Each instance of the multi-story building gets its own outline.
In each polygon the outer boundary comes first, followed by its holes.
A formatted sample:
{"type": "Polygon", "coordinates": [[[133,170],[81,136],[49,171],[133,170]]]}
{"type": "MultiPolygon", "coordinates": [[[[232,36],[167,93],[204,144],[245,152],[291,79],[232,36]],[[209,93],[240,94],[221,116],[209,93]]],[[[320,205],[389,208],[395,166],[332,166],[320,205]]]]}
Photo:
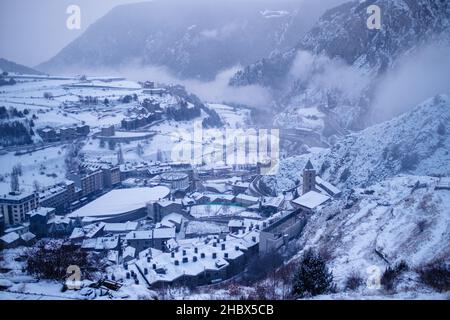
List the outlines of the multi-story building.
{"type": "Polygon", "coordinates": [[[44,207],[55,208],[57,214],[61,214],[65,212],[69,207],[70,203],[75,200],[75,184],[72,180],[64,185],[58,185],[42,190],[39,195],[39,201],[40,205],[44,207]]]}
{"type": "Polygon", "coordinates": [[[120,168],[117,166],[112,167],[110,166],[104,166],[102,167],[103,177],[103,183],[105,188],[111,188],[121,183],[121,177],[120,168]]]}
{"type": "Polygon", "coordinates": [[[5,225],[8,226],[21,223],[26,221],[26,213],[31,211],[38,207],[39,201],[39,196],[35,193],[25,193],[11,192],[0,197],[0,215],[4,215],[5,225]]]}
{"type": "Polygon", "coordinates": [[[74,181],[76,187],[81,188],[81,196],[84,197],[91,195],[104,189],[103,178],[103,171],[98,169],[97,171],[86,173],[88,174],[79,174],[81,173],[76,174],[72,173],[68,175],[69,179],[74,181]]]}
{"type": "Polygon", "coordinates": [[[115,134],[115,129],[114,125],[108,125],[110,126],[105,126],[101,128],[101,136],[108,137],[114,136],[115,134]]]}
{"type": "Polygon", "coordinates": [[[103,188],[109,189],[114,187],[121,183],[122,179],[121,178],[121,174],[120,167],[107,162],[86,162],[81,165],[82,171],[88,174],[98,171],[102,171],[102,180],[103,188]]]}
{"type": "Polygon", "coordinates": [[[90,133],[90,129],[89,125],[80,125],[82,126],[77,126],[76,129],[78,135],[82,136],[86,136],[90,133]]]}
{"type": "Polygon", "coordinates": [[[50,128],[45,128],[43,129],[38,131],[42,139],[46,142],[54,142],[59,140],[59,137],[54,129],[50,128]]]}
{"type": "Polygon", "coordinates": [[[76,138],[77,136],[77,131],[75,127],[61,127],[59,131],[61,140],[72,140],[76,138]]]}
{"type": "Polygon", "coordinates": [[[29,212],[29,220],[30,222],[29,231],[35,235],[39,238],[48,236],[48,223],[55,215],[55,208],[50,208],[41,207],[29,212]]]}
{"type": "Polygon", "coordinates": [[[165,248],[164,243],[170,239],[175,238],[176,233],[175,228],[157,228],[152,230],[144,231],[132,231],[126,235],[126,240],[128,245],[135,248],[137,252],[141,252],[142,250],[147,249],[151,247],[160,250],[164,250],[165,248]]]}
{"type": "Polygon", "coordinates": [[[158,111],[147,113],[149,114],[138,116],[140,117],[135,117],[123,119],[121,123],[121,127],[126,130],[135,130],[141,127],[153,122],[154,121],[161,119],[162,114],[160,110],[156,110],[158,111]]]}
{"type": "Polygon", "coordinates": [[[164,173],[160,175],[161,179],[161,183],[167,185],[172,191],[179,190],[187,190],[190,186],[188,174],[180,172],[173,172],[169,173],[164,173]]]}

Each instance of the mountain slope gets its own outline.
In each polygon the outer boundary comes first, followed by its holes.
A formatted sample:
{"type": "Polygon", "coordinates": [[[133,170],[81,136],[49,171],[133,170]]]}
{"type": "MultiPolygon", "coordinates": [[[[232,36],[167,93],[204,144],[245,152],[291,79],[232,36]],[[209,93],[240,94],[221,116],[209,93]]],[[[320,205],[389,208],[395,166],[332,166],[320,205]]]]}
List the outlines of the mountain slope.
{"type": "Polygon", "coordinates": [[[369,109],[375,87],[382,74],[393,68],[399,59],[416,51],[431,41],[449,42],[450,36],[450,3],[446,1],[420,0],[402,0],[398,1],[380,0],[354,1],[336,7],[326,12],[312,30],[308,32],[294,48],[268,58],[263,59],[239,72],[229,82],[235,86],[243,86],[257,84],[272,88],[277,95],[282,107],[280,116],[274,119],[276,124],[296,127],[297,109],[314,106],[338,122],[343,128],[360,129],[369,125],[361,120],[369,109]],[[369,30],[366,25],[368,15],[365,9],[372,4],[380,6],[382,13],[382,30],[369,30]],[[293,115],[294,121],[289,121],[289,115],[293,115]]]}
{"type": "Polygon", "coordinates": [[[39,75],[43,75],[43,73],[35,70],[31,68],[21,65],[5,59],[1,58],[0,59],[0,69],[3,73],[3,71],[14,73],[22,74],[39,75]]]}
{"type": "MultiPolygon", "coordinates": [[[[283,51],[295,45],[298,38],[308,30],[323,11],[311,1],[303,2],[292,0],[271,1],[267,0],[252,1],[245,3],[235,0],[210,1],[204,0],[186,1],[176,0],[164,1],[163,0],[118,6],[88,28],[86,32],[49,61],[42,64],[38,68],[51,72],[60,72],[66,70],[93,68],[113,68],[131,63],[164,66],[181,78],[213,79],[219,71],[241,64],[245,65],[278,51],[283,51]]],[[[340,0],[327,0],[326,3],[336,3],[340,0]]]]}
{"type": "Polygon", "coordinates": [[[441,176],[450,177],[450,100],[448,96],[438,95],[396,118],[342,138],[331,149],[315,150],[310,154],[282,160],[277,177],[265,177],[266,184],[280,191],[293,188],[293,181],[301,178],[302,171],[309,158],[322,177],[340,186],[343,191],[342,195],[326,204],[310,217],[296,245],[300,250],[295,258],[301,257],[302,252],[311,247],[324,255],[333,274],[339,293],[336,298],[344,298],[351,290],[345,287],[347,279],[355,274],[364,282],[352,293],[359,298],[390,297],[394,294],[411,298],[435,296],[436,292],[421,280],[416,269],[437,261],[450,262],[450,214],[450,190],[436,189],[441,176]],[[386,291],[382,286],[377,289],[369,288],[365,282],[377,275],[381,276],[387,267],[391,267],[403,260],[410,268],[395,281],[391,291],[386,291]]]}
{"type": "Polygon", "coordinates": [[[413,109],[409,112],[386,122],[368,128],[340,139],[331,149],[326,149],[319,152],[285,159],[281,161],[277,175],[273,177],[266,177],[267,184],[278,191],[288,190],[294,186],[294,182],[301,177],[302,171],[308,159],[311,159],[319,174],[331,182],[344,188],[367,187],[384,180],[400,174],[408,174],[434,176],[450,176],[450,99],[446,96],[436,96],[413,109]]]}
{"type": "Polygon", "coordinates": [[[428,177],[412,176],[403,176],[386,180],[373,186],[369,189],[356,189],[351,196],[353,205],[348,205],[348,199],[344,198],[331,203],[310,218],[297,245],[305,249],[312,247],[321,252],[327,254],[329,264],[340,291],[345,289],[345,281],[351,275],[356,273],[364,280],[359,290],[360,295],[387,295],[382,287],[378,290],[366,288],[366,280],[375,273],[381,275],[386,268],[402,261],[406,262],[411,271],[401,276],[394,286],[394,291],[415,293],[424,292],[432,295],[432,291],[421,282],[414,269],[439,259],[449,262],[450,252],[448,240],[450,236],[450,200],[450,190],[434,190],[437,179],[428,177]]]}
{"type": "Polygon", "coordinates": [[[450,175],[450,99],[446,96],[436,96],[403,115],[392,120],[369,128],[359,133],[350,135],[341,142],[335,145],[327,156],[323,166],[323,174],[329,177],[333,182],[353,186],[367,186],[400,173],[410,173],[418,175],[450,175]]]}

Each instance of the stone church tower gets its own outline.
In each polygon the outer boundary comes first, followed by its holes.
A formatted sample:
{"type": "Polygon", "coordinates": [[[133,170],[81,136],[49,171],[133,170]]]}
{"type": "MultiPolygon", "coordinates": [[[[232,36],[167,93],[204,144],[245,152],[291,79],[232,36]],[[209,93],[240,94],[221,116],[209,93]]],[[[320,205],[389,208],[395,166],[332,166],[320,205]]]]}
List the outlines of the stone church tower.
{"type": "Polygon", "coordinates": [[[310,191],[315,190],[316,171],[313,166],[309,159],[303,171],[303,194],[305,194],[310,191]]]}

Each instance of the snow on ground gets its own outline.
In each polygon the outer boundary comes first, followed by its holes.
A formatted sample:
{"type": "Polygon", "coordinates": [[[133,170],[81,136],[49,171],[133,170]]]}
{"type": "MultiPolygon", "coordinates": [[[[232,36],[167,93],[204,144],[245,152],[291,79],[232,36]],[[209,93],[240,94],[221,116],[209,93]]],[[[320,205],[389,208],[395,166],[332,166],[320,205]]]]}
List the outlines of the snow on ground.
{"type": "Polygon", "coordinates": [[[204,218],[208,218],[222,216],[232,216],[239,215],[239,213],[244,212],[245,208],[240,207],[236,206],[222,205],[198,205],[191,207],[190,213],[193,217],[197,219],[204,218]]]}
{"type": "Polygon", "coordinates": [[[250,116],[250,109],[233,108],[233,107],[221,104],[215,104],[211,103],[207,106],[214,110],[218,113],[222,121],[226,127],[234,129],[241,128],[245,127],[245,124],[249,122],[250,116]]]}
{"type": "Polygon", "coordinates": [[[23,174],[19,178],[20,188],[26,191],[34,191],[34,181],[37,181],[41,187],[53,185],[62,181],[65,180],[65,169],[64,156],[67,148],[61,144],[60,146],[50,147],[28,154],[15,156],[13,152],[9,152],[0,156],[0,160],[1,164],[0,169],[0,175],[3,179],[0,183],[0,194],[4,194],[10,192],[10,181],[9,176],[11,173],[13,167],[19,164],[21,165],[23,174]]]}
{"type": "MultiPolygon", "coordinates": [[[[319,250],[325,250],[331,255],[330,265],[337,283],[341,288],[351,272],[356,271],[366,280],[367,276],[367,268],[374,266],[383,272],[387,265],[386,260],[392,264],[405,260],[412,269],[437,259],[450,260],[449,240],[450,236],[450,190],[433,190],[438,179],[429,177],[409,176],[398,176],[375,185],[368,189],[357,189],[352,197],[353,205],[349,205],[349,200],[344,199],[336,200],[314,215],[309,220],[299,241],[300,246],[313,247],[319,250]],[[415,189],[417,181],[421,187],[415,189]],[[347,204],[348,209],[341,209],[347,204]]],[[[414,282],[411,286],[418,285],[414,282]]]]}
{"type": "MultiPolygon", "coordinates": [[[[136,93],[141,101],[146,98],[154,99],[161,104],[162,109],[178,102],[176,98],[170,95],[156,96],[149,96],[139,89],[140,85],[135,82],[118,78],[104,77],[88,78],[92,82],[82,82],[78,79],[65,77],[24,77],[17,78],[18,83],[13,86],[2,87],[0,91],[0,106],[14,107],[20,110],[28,109],[30,113],[29,117],[34,115],[38,118],[33,120],[37,129],[49,126],[57,128],[77,124],[86,124],[90,126],[92,132],[105,125],[114,125],[119,126],[122,119],[128,116],[128,110],[133,107],[136,103],[123,103],[116,101],[127,94],[132,94],[136,93]],[[79,96],[94,96],[99,98],[99,105],[85,106],[78,108],[73,108],[70,103],[79,102],[79,96]],[[109,106],[102,104],[103,98],[107,98],[111,101],[109,106]],[[47,91],[53,95],[53,99],[43,98],[47,91]],[[81,85],[92,85],[93,87],[85,87],[81,85]]],[[[156,135],[147,139],[121,144],[125,161],[138,162],[147,161],[151,162],[162,161],[170,161],[175,146],[192,140],[192,133],[194,129],[194,121],[177,121],[165,120],[146,128],[147,132],[129,132],[117,131],[117,138],[143,136],[147,134],[156,133],[156,135]],[[138,144],[142,147],[142,153],[138,152],[138,144]]],[[[0,194],[9,192],[9,175],[14,165],[21,163],[23,168],[23,174],[20,178],[21,188],[28,191],[33,189],[33,183],[36,179],[41,186],[51,185],[59,182],[64,179],[64,164],[65,146],[61,143],[37,152],[19,156],[15,156],[13,151],[0,155],[0,194]]],[[[111,150],[107,144],[101,149],[99,140],[89,137],[83,148],[86,158],[116,163],[118,146],[111,150]]],[[[211,105],[228,124],[230,128],[243,126],[248,119],[249,111],[245,109],[236,109],[223,105],[216,105],[211,105]]],[[[194,120],[200,122],[207,116],[203,111],[201,117],[194,120]]],[[[204,146],[196,144],[194,148],[199,148],[204,146]]],[[[208,144],[215,143],[209,140],[208,144]]]]}
{"type": "Polygon", "coordinates": [[[306,108],[293,106],[286,111],[279,114],[275,116],[274,123],[279,126],[286,129],[291,128],[303,129],[307,129],[319,132],[324,129],[324,122],[325,114],[319,111],[316,106],[306,108]]]}

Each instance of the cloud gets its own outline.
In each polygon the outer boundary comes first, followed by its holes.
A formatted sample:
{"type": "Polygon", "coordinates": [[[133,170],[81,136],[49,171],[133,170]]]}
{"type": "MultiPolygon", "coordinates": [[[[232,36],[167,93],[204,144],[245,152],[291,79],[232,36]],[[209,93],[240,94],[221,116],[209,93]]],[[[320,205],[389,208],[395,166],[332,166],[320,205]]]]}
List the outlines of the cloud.
{"type": "Polygon", "coordinates": [[[434,43],[426,46],[422,49],[402,59],[396,64],[395,68],[382,77],[376,89],[375,95],[375,99],[373,104],[374,120],[381,121],[389,119],[402,113],[406,112],[429,98],[439,94],[450,94],[450,46],[447,44],[440,44],[434,43]]]}
{"type": "Polygon", "coordinates": [[[179,79],[165,67],[161,66],[143,66],[137,61],[133,61],[128,64],[115,69],[101,68],[88,70],[79,68],[75,70],[66,70],[63,74],[77,74],[118,76],[125,77],[130,80],[139,81],[151,80],[163,84],[180,84],[185,86],[187,90],[195,94],[205,102],[228,103],[241,104],[257,108],[267,108],[271,106],[273,100],[271,95],[267,89],[257,85],[241,87],[233,87],[228,85],[230,78],[241,68],[237,66],[218,73],[214,80],[205,82],[195,79],[179,79]]]}
{"type": "Polygon", "coordinates": [[[331,59],[324,55],[314,55],[307,51],[299,51],[294,61],[289,73],[290,80],[299,80],[307,83],[309,88],[318,89],[328,91],[338,91],[344,94],[346,97],[354,99],[359,97],[363,91],[370,84],[370,79],[366,76],[357,68],[351,66],[339,59],[331,59]]]}
{"type": "Polygon", "coordinates": [[[201,36],[207,39],[226,40],[226,39],[234,36],[240,31],[243,26],[237,22],[232,22],[225,25],[218,29],[210,29],[202,30],[200,33],[201,36]]]}
{"type": "Polygon", "coordinates": [[[234,67],[221,72],[217,75],[214,81],[208,82],[203,82],[196,80],[178,80],[183,84],[191,91],[206,101],[213,102],[234,103],[247,105],[252,107],[265,108],[269,107],[273,99],[267,89],[260,86],[254,85],[242,87],[232,87],[228,85],[230,79],[239,69],[239,67],[234,67]]]}

